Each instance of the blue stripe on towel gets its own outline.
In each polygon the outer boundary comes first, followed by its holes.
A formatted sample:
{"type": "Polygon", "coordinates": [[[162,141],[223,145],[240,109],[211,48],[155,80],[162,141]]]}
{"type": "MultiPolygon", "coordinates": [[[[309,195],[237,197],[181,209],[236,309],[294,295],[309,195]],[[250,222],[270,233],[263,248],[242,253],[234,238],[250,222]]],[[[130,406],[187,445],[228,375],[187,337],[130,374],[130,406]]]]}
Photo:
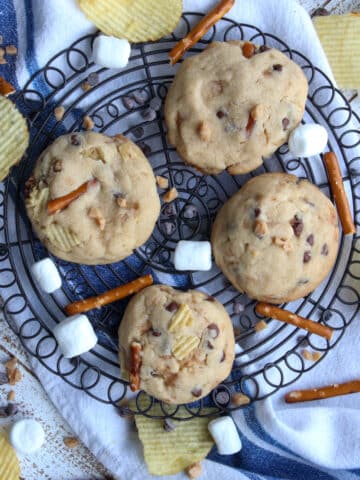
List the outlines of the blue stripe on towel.
{"type": "MultiPolygon", "coordinates": [[[[35,48],[34,35],[34,17],[32,4],[32,0],[24,0],[25,11],[26,17],[26,42],[25,63],[28,70],[30,76],[39,70],[39,66],[37,60],[35,48]]],[[[51,91],[43,79],[40,75],[35,77],[33,84],[34,89],[39,91],[45,96],[51,91]]]]}
{"type": "MultiPolygon", "coordinates": [[[[3,41],[4,45],[13,45],[18,46],[18,41],[17,24],[16,13],[14,5],[12,1],[3,1],[1,5],[1,28],[0,32],[3,37],[3,41]]],[[[8,63],[4,65],[0,65],[0,74],[8,81],[15,86],[18,91],[19,85],[16,76],[16,56],[11,56],[7,55],[6,58],[8,63]]]]}

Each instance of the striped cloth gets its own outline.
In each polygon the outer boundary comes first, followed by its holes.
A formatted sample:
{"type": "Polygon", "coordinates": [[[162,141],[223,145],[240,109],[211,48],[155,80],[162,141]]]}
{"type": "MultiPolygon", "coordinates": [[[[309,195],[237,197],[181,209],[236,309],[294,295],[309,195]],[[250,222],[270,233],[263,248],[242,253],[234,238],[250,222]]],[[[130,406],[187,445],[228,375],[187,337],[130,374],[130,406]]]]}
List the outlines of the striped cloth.
{"type": "MultiPolygon", "coordinates": [[[[282,391],[267,400],[241,410],[234,415],[244,446],[240,453],[232,456],[220,456],[213,450],[204,464],[204,478],[209,479],[325,480],[356,480],[360,475],[360,397],[356,395],[303,405],[284,405],[282,391]]],[[[17,45],[19,52],[18,58],[9,57],[8,65],[0,65],[0,74],[19,88],[53,55],[83,34],[95,30],[78,9],[74,0],[0,0],[1,25],[0,32],[6,43],[17,45]]],[[[98,403],[82,392],[78,392],[43,368],[36,360],[32,359],[33,367],[53,402],[81,439],[106,467],[118,478],[125,480],[150,479],[144,464],[138,440],[127,425],[111,407],[98,403]]],[[[255,24],[264,31],[270,31],[304,54],[331,76],[330,70],[308,16],[294,0],[239,0],[229,15],[239,21],[255,24]]],[[[360,363],[357,359],[360,342],[360,330],[354,321],[340,343],[318,366],[298,381],[296,386],[300,388],[352,379],[360,376],[360,363]]],[[[215,2],[211,0],[184,0],[184,10],[207,11],[215,2]]],[[[46,93],[46,87],[40,79],[33,84],[36,90],[46,93]]],[[[185,478],[181,473],[173,478],[185,478]]]]}

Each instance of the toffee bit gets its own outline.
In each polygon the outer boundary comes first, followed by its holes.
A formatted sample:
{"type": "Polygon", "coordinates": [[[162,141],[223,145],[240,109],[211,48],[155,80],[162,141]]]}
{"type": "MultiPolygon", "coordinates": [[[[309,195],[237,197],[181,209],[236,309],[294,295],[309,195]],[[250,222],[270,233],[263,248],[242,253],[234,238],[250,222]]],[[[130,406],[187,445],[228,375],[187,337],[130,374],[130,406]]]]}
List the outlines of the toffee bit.
{"type": "Polygon", "coordinates": [[[259,332],[268,328],[268,326],[267,324],[263,319],[255,324],[254,328],[256,332],[259,332]]]}
{"type": "Polygon", "coordinates": [[[169,182],[167,178],[163,176],[158,175],[154,178],[156,178],[156,182],[159,188],[163,189],[167,189],[169,185],[169,182]]]}
{"type": "Polygon", "coordinates": [[[164,202],[169,203],[175,200],[178,196],[178,192],[176,188],[174,187],[173,187],[165,193],[162,198],[164,202]]]}
{"type": "Polygon", "coordinates": [[[63,443],[69,448],[74,448],[78,446],[79,445],[79,441],[78,438],[74,437],[64,437],[63,439],[63,443]]]}
{"type": "Polygon", "coordinates": [[[242,47],[242,52],[244,57],[248,59],[252,57],[255,54],[256,48],[254,44],[250,42],[245,42],[242,47]]]}
{"type": "Polygon", "coordinates": [[[221,119],[225,117],[226,116],[228,115],[223,111],[222,110],[218,110],[216,113],[217,118],[221,119]]]}
{"type": "Polygon", "coordinates": [[[231,402],[236,406],[241,406],[246,405],[250,403],[250,398],[247,396],[241,393],[234,393],[231,397],[231,402]]]}
{"type": "Polygon", "coordinates": [[[54,114],[55,118],[57,121],[61,121],[63,118],[65,112],[65,108],[63,106],[59,106],[54,109],[54,114]]]}
{"type": "Polygon", "coordinates": [[[305,251],[303,257],[303,263],[308,263],[311,259],[311,252],[309,251],[305,251]]]}
{"type": "Polygon", "coordinates": [[[255,208],[254,211],[254,215],[256,219],[261,213],[261,209],[259,208],[255,208]]]}
{"type": "Polygon", "coordinates": [[[92,86],[86,81],[82,83],[81,86],[82,90],[85,92],[89,91],[90,89],[91,91],[92,86]]]}
{"type": "Polygon", "coordinates": [[[271,48],[266,45],[262,45],[261,47],[260,45],[258,52],[256,53],[263,53],[270,50],[270,49],[271,48]]]}
{"type": "Polygon", "coordinates": [[[93,129],[94,127],[94,122],[89,115],[85,115],[83,121],[83,125],[85,129],[86,130],[88,131],[93,129]]]}
{"type": "Polygon", "coordinates": [[[6,54],[11,55],[16,55],[18,51],[16,46],[14,45],[9,45],[5,47],[6,53],[6,54]]]}

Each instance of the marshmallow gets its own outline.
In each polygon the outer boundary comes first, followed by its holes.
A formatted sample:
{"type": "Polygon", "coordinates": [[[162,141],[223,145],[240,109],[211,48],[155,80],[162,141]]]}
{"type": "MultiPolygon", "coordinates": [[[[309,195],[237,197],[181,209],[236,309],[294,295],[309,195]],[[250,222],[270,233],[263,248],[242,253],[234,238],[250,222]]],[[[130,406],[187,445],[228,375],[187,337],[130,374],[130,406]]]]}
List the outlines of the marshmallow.
{"type": "Polygon", "coordinates": [[[95,39],[93,45],[93,61],[98,65],[108,68],[120,69],[126,66],[128,63],[131,51],[131,47],[128,40],[100,34],[95,39]]]}
{"type": "Polygon", "coordinates": [[[30,454],[40,449],[44,442],[45,438],[45,434],[42,425],[34,419],[23,419],[14,423],[10,431],[9,438],[10,442],[17,452],[24,455],[30,454]]]}
{"type": "Polygon", "coordinates": [[[176,246],[174,256],[174,263],[176,270],[208,271],[212,268],[211,253],[211,244],[207,241],[190,241],[180,240],[176,246]]]}
{"type": "Polygon", "coordinates": [[[222,455],[231,455],[236,453],[240,451],[242,447],[241,441],[233,419],[229,416],[223,416],[213,420],[209,422],[208,427],[209,431],[213,438],[217,446],[218,453],[222,455]]]}
{"type": "Polygon", "coordinates": [[[86,315],[78,314],[73,316],[69,317],[62,321],[54,328],[53,333],[65,358],[71,358],[82,354],[92,349],[97,344],[97,337],[90,322],[89,321],[86,315]]]}
{"type": "Polygon", "coordinates": [[[42,290],[47,293],[52,293],[61,287],[62,282],[60,275],[56,266],[54,262],[49,258],[45,258],[33,264],[30,269],[33,277],[41,289],[42,290]]]}
{"type": "Polygon", "coordinates": [[[291,154],[297,157],[308,157],[322,153],[327,145],[328,137],[327,130],[322,125],[316,124],[305,124],[299,126],[293,130],[289,137],[288,146],[291,154]]]}

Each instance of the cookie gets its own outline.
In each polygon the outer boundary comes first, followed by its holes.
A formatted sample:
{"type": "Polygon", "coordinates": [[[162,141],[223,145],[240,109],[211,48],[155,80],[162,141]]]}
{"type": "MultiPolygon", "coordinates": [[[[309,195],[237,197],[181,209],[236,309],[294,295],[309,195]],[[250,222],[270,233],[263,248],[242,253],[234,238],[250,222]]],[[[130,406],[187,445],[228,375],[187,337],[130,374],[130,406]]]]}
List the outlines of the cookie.
{"type": "Polygon", "coordinates": [[[42,153],[37,162],[32,175],[25,184],[25,201],[27,212],[37,236],[53,254],[65,260],[85,264],[104,264],[118,261],[128,256],[148,239],[152,232],[160,211],[160,203],[156,188],[155,178],[149,162],[138,147],[122,135],[111,137],[93,132],[67,134],[60,137],[42,153]],[[74,200],[69,205],[53,214],[49,214],[48,202],[75,191],[80,186],[90,181],[92,186],[74,200]]]}
{"type": "Polygon", "coordinates": [[[261,165],[264,157],[268,157],[280,146],[287,141],[289,134],[298,124],[303,116],[308,88],[307,80],[300,67],[277,49],[257,48],[254,54],[248,59],[243,53],[244,41],[213,42],[200,54],[188,58],[182,63],[170,88],[165,102],[165,117],[168,130],[168,139],[176,148],[183,160],[207,174],[216,174],[226,169],[231,174],[242,174],[253,170],[261,165]]]}
{"type": "Polygon", "coordinates": [[[232,323],[224,307],[215,299],[201,292],[193,290],[183,292],[164,285],[157,285],[146,288],[132,298],[127,307],[119,328],[120,362],[123,379],[128,379],[131,368],[130,348],[133,342],[140,343],[142,352],[140,374],[140,388],[152,396],[171,404],[181,404],[195,401],[205,396],[229,375],[234,359],[234,349],[235,343],[232,323]]]}
{"type": "Polygon", "coordinates": [[[225,275],[238,290],[245,293],[251,298],[276,304],[301,298],[315,289],[331,270],[337,256],[339,232],[336,210],[330,201],[317,187],[306,180],[284,173],[267,173],[251,179],[232,197],[226,202],[217,215],[212,230],[211,240],[215,261],[225,275]]]}

